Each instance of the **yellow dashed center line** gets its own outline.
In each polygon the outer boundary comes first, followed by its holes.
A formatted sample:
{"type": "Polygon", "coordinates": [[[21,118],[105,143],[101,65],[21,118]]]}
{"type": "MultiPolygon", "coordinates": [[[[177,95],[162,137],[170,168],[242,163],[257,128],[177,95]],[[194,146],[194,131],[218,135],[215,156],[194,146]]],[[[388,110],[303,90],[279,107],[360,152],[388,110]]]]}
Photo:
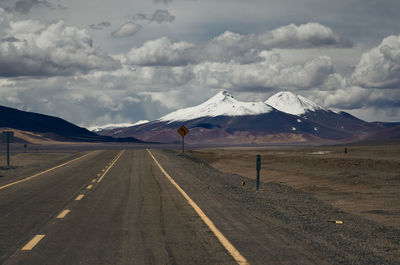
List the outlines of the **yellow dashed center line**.
{"type": "Polygon", "coordinates": [[[93,186],[94,185],[89,185],[88,184],[87,189],[91,189],[93,186]]]}
{"type": "Polygon", "coordinates": [[[98,183],[101,182],[104,177],[108,172],[114,165],[122,155],[125,151],[126,150],[121,150],[123,151],[120,151],[116,157],[117,158],[114,158],[112,163],[105,171],[97,181],[98,183]]]}
{"type": "Polygon", "coordinates": [[[19,183],[24,182],[39,176],[51,171],[52,171],[65,165],[69,164],[82,158],[87,156],[93,152],[91,152],[89,153],[84,155],[77,158],[71,160],[62,164],[58,165],[54,167],[38,173],[26,178],[16,181],[0,187],[0,190],[14,185],[19,183]]]}
{"type": "Polygon", "coordinates": [[[22,248],[22,250],[26,251],[27,250],[32,250],[39,242],[41,240],[46,236],[44,235],[36,235],[35,237],[22,248]]]}
{"type": "Polygon", "coordinates": [[[92,183],[96,182],[96,179],[94,179],[93,178],[92,183]]]}
{"type": "Polygon", "coordinates": [[[63,211],[56,217],[59,219],[61,219],[65,217],[70,211],[71,210],[67,209],[63,211]]]}
{"type": "Polygon", "coordinates": [[[78,195],[75,199],[76,201],[80,201],[84,196],[85,195],[82,194],[78,195]]]}
{"type": "Polygon", "coordinates": [[[156,159],[150,150],[146,149],[155,162],[162,172],[167,178],[177,189],[183,196],[203,221],[209,228],[214,234],[220,242],[227,250],[236,261],[239,264],[250,264],[240,253],[230,242],[216,227],[213,222],[209,219],[201,209],[187,194],[172,178],[164,169],[161,165],[156,159]]]}

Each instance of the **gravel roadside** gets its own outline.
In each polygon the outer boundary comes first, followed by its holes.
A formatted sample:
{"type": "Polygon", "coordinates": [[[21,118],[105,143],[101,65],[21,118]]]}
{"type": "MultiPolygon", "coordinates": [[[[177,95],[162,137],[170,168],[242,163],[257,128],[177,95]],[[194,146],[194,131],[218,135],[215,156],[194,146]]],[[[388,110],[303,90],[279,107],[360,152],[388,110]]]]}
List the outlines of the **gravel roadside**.
{"type": "Polygon", "coordinates": [[[156,155],[166,166],[166,170],[170,173],[174,173],[175,168],[179,168],[188,172],[206,185],[211,192],[221,194],[228,199],[242,204],[244,208],[253,214],[248,218],[268,219],[270,224],[271,218],[275,220],[273,229],[293,239],[294,244],[300,244],[315,256],[329,264],[399,264],[400,256],[400,229],[384,226],[361,217],[344,212],[313,197],[306,193],[281,184],[272,182],[262,183],[259,191],[255,190],[255,181],[251,179],[246,179],[246,184],[242,186],[243,177],[238,175],[224,173],[217,170],[201,160],[169,150],[165,151],[155,150],[156,155]],[[336,224],[329,221],[341,220],[344,224],[336,224]]]}

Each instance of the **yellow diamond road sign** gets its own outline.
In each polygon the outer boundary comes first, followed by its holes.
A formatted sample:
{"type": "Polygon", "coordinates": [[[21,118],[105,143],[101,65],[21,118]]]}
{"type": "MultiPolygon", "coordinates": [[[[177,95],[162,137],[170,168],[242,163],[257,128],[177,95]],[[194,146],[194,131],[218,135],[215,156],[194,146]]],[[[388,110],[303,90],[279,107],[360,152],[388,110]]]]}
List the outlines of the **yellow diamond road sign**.
{"type": "Polygon", "coordinates": [[[184,125],[183,125],[176,131],[183,137],[190,132],[189,131],[184,125]]]}

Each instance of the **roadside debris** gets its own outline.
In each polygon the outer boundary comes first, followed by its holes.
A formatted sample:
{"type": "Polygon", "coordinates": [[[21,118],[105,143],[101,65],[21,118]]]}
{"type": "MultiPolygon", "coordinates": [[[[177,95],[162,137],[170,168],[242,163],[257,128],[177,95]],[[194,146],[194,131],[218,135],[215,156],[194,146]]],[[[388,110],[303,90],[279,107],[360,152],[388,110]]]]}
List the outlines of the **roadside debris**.
{"type": "Polygon", "coordinates": [[[339,220],[328,220],[328,222],[338,224],[343,224],[343,221],[339,220]]]}

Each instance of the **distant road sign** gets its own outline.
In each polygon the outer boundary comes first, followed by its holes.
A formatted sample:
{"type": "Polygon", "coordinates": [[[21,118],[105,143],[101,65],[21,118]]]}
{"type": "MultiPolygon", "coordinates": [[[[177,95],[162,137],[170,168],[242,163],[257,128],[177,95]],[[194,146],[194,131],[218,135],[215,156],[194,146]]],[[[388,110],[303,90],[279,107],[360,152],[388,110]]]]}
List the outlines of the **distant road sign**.
{"type": "Polygon", "coordinates": [[[14,142],[14,132],[12,131],[3,131],[2,134],[2,142],[5,143],[10,143],[14,142]]]}
{"type": "Polygon", "coordinates": [[[190,132],[189,131],[184,125],[183,125],[176,131],[183,137],[190,132]]]}

